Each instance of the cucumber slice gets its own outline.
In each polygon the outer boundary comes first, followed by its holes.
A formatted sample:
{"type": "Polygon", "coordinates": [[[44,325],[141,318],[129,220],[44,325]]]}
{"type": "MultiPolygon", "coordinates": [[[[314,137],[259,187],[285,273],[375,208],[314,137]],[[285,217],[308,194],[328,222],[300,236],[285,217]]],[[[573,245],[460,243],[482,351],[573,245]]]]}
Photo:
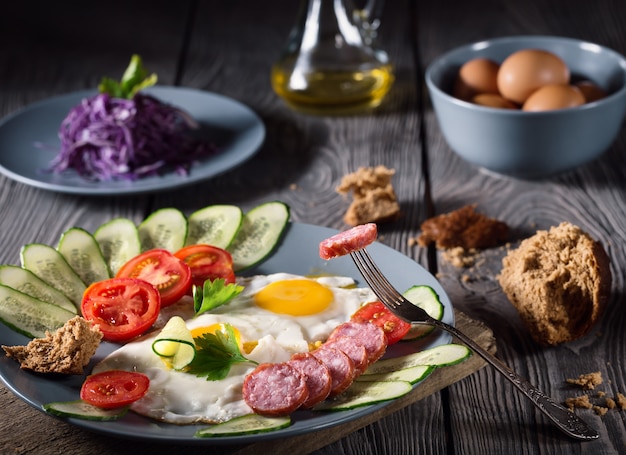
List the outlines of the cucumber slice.
{"type": "Polygon", "coordinates": [[[282,202],[274,201],[257,206],[244,215],[241,228],[228,250],[233,258],[233,267],[236,272],[249,268],[259,263],[271,254],[277,245],[287,225],[290,215],[290,208],[282,202]]]}
{"type": "Polygon", "coordinates": [[[32,272],[44,281],[64,294],[78,307],[80,306],[84,292],[86,288],[85,284],[61,254],[54,248],[47,245],[34,243],[23,246],[20,254],[22,266],[32,272]]]}
{"type": "Polygon", "coordinates": [[[270,417],[253,414],[249,414],[206,428],[197,431],[195,437],[205,438],[225,436],[236,436],[250,434],[256,434],[276,430],[287,427],[292,423],[290,417],[270,417]]]}
{"type": "Polygon", "coordinates": [[[412,386],[409,382],[403,381],[355,381],[346,391],[334,398],[325,401],[313,408],[314,410],[335,411],[347,410],[362,406],[369,405],[397,398],[404,395],[412,390],[412,386]]]}
{"type": "Polygon", "coordinates": [[[57,249],[86,285],[87,285],[110,278],[110,273],[107,265],[98,243],[92,234],[81,228],[73,227],[63,233],[58,244],[57,249]]]}
{"type": "Polygon", "coordinates": [[[124,416],[129,410],[129,406],[112,409],[105,409],[94,406],[81,400],[62,402],[55,402],[44,404],[43,409],[47,412],[56,416],[77,418],[86,420],[101,421],[107,421],[116,420],[124,416]]]}
{"type": "Polygon", "coordinates": [[[140,254],[141,250],[137,228],[131,220],[126,218],[116,218],[102,225],[95,231],[94,236],[99,245],[105,260],[110,270],[111,276],[115,276],[117,272],[127,261],[140,254]]]}
{"type": "MultiPolygon", "coordinates": [[[[426,311],[431,317],[437,320],[441,320],[444,312],[444,307],[439,298],[438,294],[430,286],[424,285],[413,286],[403,293],[404,297],[412,303],[426,311]]],[[[433,326],[421,324],[413,324],[411,328],[402,340],[413,340],[425,336],[434,330],[433,326]]]]}
{"type": "Polygon", "coordinates": [[[172,316],[168,321],[152,344],[152,349],[155,354],[161,357],[175,370],[179,370],[185,367],[194,359],[196,351],[193,337],[184,320],[179,316],[172,316]]]}
{"type": "Polygon", "coordinates": [[[468,358],[471,354],[471,350],[464,345],[452,344],[441,345],[422,351],[394,358],[382,359],[369,366],[363,375],[387,373],[412,367],[421,365],[438,367],[445,366],[450,366],[461,362],[468,358]]]}
{"type": "Polygon", "coordinates": [[[212,205],[199,210],[191,214],[188,219],[188,232],[186,241],[186,245],[203,244],[207,244],[219,247],[225,249],[232,243],[241,226],[243,218],[243,212],[238,206],[230,205],[212,205]]]}
{"type": "Polygon", "coordinates": [[[71,312],[77,315],[77,307],[68,297],[42,280],[30,271],[22,267],[11,265],[2,265],[0,268],[0,284],[4,285],[42,301],[58,306],[71,312]]]}
{"type": "Polygon", "coordinates": [[[356,380],[359,381],[405,381],[414,384],[424,379],[433,372],[435,368],[434,366],[420,365],[415,366],[387,373],[371,374],[364,374],[359,376],[356,380]]]}
{"type": "Polygon", "coordinates": [[[187,235],[188,225],[187,220],[183,213],[177,209],[173,208],[164,208],[156,211],[146,218],[137,228],[142,252],[155,248],[164,249],[174,253],[184,246],[187,235]]]}
{"type": "Polygon", "coordinates": [[[41,301],[4,285],[0,285],[0,320],[8,326],[21,333],[31,338],[42,338],[46,336],[46,330],[52,332],[61,327],[70,319],[76,316],[76,312],[72,312],[46,302],[41,301]]]}

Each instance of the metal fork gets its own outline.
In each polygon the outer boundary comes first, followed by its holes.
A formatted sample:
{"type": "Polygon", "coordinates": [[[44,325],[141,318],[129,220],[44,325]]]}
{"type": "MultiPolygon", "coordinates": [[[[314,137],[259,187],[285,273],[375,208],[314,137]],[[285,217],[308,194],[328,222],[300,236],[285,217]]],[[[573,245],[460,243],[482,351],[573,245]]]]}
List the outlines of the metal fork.
{"type": "Polygon", "coordinates": [[[434,326],[450,333],[459,339],[501,373],[541,411],[565,433],[574,438],[581,440],[593,440],[599,437],[599,433],[573,413],[563,406],[557,403],[471,339],[454,327],[431,317],[423,310],[407,300],[392,286],[379,269],[369,254],[364,248],[350,254],[358,269],[372,290],[382,302],[397,316],[409,322],[434,326]]]}

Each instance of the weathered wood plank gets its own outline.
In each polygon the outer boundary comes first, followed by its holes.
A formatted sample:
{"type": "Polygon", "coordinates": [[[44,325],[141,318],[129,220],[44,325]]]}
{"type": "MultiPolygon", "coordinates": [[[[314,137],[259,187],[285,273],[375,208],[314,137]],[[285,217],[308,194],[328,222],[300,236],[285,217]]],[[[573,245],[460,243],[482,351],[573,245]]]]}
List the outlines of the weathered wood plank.
{"type": "MultiPolygon", "coordinates": [[[[433,114],[427,111],[428,148],[431,158],[434,202],[439,214],[476,202],[480,211],[507,222],[514,231],[513,242],[566,220],[578,225],[602,242],[612,258],[614,295],[605,317],[590,335],[576,342],[553,348],[542,348],[533,343],[496,281],[506,249],[496,249],[482,253],[484,263],[469,270],[460,270],[440,259],[439,278],[456,306],[475,318],[484,322],[494,330],[501,358],[556,399],[562,401],[581,392],[565,384],[564,379],[593,371],[601,371],[606,382],[600,389],[611,395],[624,390],[624,331],[623,292],[625,269],[623,224],[626,220],[625,164],[618,154],[623,153],[625,132],[621,133],[615,145],[600,159],[573,172],[538,182],[524,182],[483,172],[464,162],[451,151],[443,139],[433,114]]],[[[616,411],[600,417],[589,411],[579,411],[601,434],[602,441],[582,444],[564,438],[523,398],[516,396],[502,378],[487,369],[450,388],[451,417],[458,444],[454,451],[465,453],[481,446],[481,453],[536,453],[538,446],[551,453],[582,453],[591,450],[601,453],[619,453],[624,447],[624,414],[616,411]]],[[[442,52],[462,44],[498,36],[516,34],[546,34],[578,37],[609,46],[624,54],[626,43],[615,12],[623,8],[613,1],[603,1],[598,4],[579,3],[519,4],[483,1],[447,8],[436,2],[420,3],[420,50],[426,64],[442,52]],[[445,35],[439,30],[444,23],[450,25],[445,35]],[[598,11],[603,11],[602,26],[598,26],[598,11]]]]}
{"type": "MultiPolygon", "coordinates": [[[[0,263],[17,263],[20,245],[33,241],[54,244],[64,230],[76,224],[91,230],[115,216],[126,216],[138,222],[156,207],[175,206],[187,213],[216,202],[236,203],[246,209],[266,200],[282,199],[292,207],[293,220],[340,228],[348,202],[334,191],[341,177],[359,166],[383,164],[396,169],[394,183],[406,216],[381,229],[381,241],[427,265],[425,250],[408,245],[427,213],[424,203],[420,134],[425,133],[435,209],[439,214],[473,202],[488,215],[501,218],[512,226],[517,240],[566,219],[580,225],[605,244],[613,261],[614,295],[604,319],[589,337],[567,346],[547,349],[534,345],[495,282],[504,249],[483,252],[483,264],[462,271],[439,259],[439,278],[458,309],[494,330],[499,357],[559,400],[579,392],[563,384],[564,378],[600,369],[606,380],[600,389],[610,394],[626,391],[624,288],[626,272],[626,184],[626,132],[601,159],[572,173],[541,182],[521,182],[480,172],[454,155],[441,136],[431,108],[426,104],[425,131],[421,131],[417,102],[425,87],[416,87],[417,71],[448,49],[471,41],[511,34],[542,33],[585,38],[626,53],[622,0],[533,2],[419,2],[412,0],[386,2],[380,40],[396,64],[397,81],[384,107],[374,115],[329,118],[308,116],[289,111],[269,88],[269,67],[279,53],[294,20],[298,2],[282,0],[271,3],[238,0],[217,5],[206,2],[141,2],[93,5],[10,2],[0,18],[0,38],[11,45],[0,48],[0,116],[45,97],[95,86],[102,75],[124,68],[132,52],[141,53],[149,68],[159,73],[161,84],[175,83],[189,5],[198,4],[186,59],[180,81],[182,85],[224,94],[253,107],[267,126],[267,140],[257,155],[244,165],[206,183],[157,195],[109,198],[76,197],[44,192],[0,177],[0,263]],[[421,68],[416,68],[411,50],[410,20],[415,4],[421,68]]],[[[626,445],[626,413],[613,410],[601,418],[589,410],[581,413],[602,432],[601,441],[581,445],[561,436],[530,404],[488,367],[433,395],[370,424],[323,448],[316,439],[303,446],[320,453],[579,453],[590,450],[600,453],[622,453],[626,445]]],[[[116,454],[136,452],[138,447],[164,454],[170,447],[124,441],[85,432],[49,418],[27,406],[4,388],[0,388],[0,446],[12,453],[80,452],[87,447],[116,454]]],[[[191,454],[205,449],[189,448],[191,454]]]]}

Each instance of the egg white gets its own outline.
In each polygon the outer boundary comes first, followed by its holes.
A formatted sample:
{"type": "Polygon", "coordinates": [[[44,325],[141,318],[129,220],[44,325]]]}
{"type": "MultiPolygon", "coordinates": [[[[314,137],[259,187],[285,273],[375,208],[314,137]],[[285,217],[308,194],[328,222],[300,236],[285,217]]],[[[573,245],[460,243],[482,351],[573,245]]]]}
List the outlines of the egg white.
{"type": "MultiPolygon", "coordinates": [[[[346,320],[363,304],[377,299],[369,288],[348,288],[355,282],[349,277],[321,277],[311,278],[331,290],[334,298],[327,308],[314,315],[296,316],[277,314],[254,305],[254,295],[270,283],[285,280],[306,278],[301,276],[285,273],[240,278],[239,282],[244,288],[243,292],[229,303],[194,318],[189,298],[163,310],[160,327],[166,319],[176,314],[184,318],[189,329],[224,323],[230,324],[239,331],[242,343],[251,342],[256,343],[255,348],[244,356],[258,363],[287,361],[295,352],[308,352],[310,343],[324,341],[335,327],[346,320]]],[[[152,350],[152,344],[159,331],[155,332],[123,346],[108,356],[94,368],[94,373],[114,369],[142,372],[150,378],[149,391],[143,398],[132,404],[133,411],[157,420],[178,424],[190,424],[199,422],[218,423],[253,412],[244,401],[241,390],[245,376],[256,367],[253,363],[235,364],[225,379],[211,382],[188,373],[171,370],[152,350]]]]}
{"type": "MultiPolygon", "coordinates": [[[[348,277],[328,276],[307,278],[322,284],[333,292],[333,300],[327,308],[315,314],[307,316],[292,316],[283,314],[278,315],[282,321],[292,322],[300,326],[304,337],[308,342],[324,341],[335,327],[342,322],[349,320],[350,316],[359,309],[362,304],[376,300],[374,293],[368,288],[349,288],[355,284],[353,279],[348,277]]],[[[239,296],[228,304],[218,308],[212,313],[221,314],[237,314],[242,312],[260,317],[264,315],[277,315],[272,312],[256,306],[253,301],[254,295],[270,283],[294,279],[302,279],[306,277],[282,272],[269,275],[261,275],[245,278],[239,283],[246,287],[239,296]]]]}

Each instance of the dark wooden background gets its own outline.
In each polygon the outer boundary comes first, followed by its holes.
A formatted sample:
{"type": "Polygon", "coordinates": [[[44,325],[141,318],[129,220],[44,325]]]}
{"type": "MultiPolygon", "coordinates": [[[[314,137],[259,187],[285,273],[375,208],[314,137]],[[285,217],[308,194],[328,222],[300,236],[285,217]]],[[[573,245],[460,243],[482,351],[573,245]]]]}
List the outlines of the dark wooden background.
{"type": "MultiPolygon", "coordinates": [[[[508,2],[494,0],[460,1],[387,0],[379,40],[394,62],[397,81],[382,107],[372,115],[341,117],[315,117],[291,112],[270,89],[269,72],[294,22],[298,4],[295,0],[161,1],[110,2],[11,2],[4,5],[0,20],[0,117],[49,96],[95,87],[103,75],[120,75],[133,52],[141,55],[149,69],[159,74],[160,84],[198,88],[237,99],[255,110],[266,124],[267,137],[260,151],[247,163],[210,181],[173,191],[137,196],[85,197],[46,192],[0,177],[0,263],[18,263],[20,246],[33,241],[54,244],[66,228],[77,225],[91,231],[112,217],[123,216],[139,222],[151,211],[172,205],[187,213],[214,203],[233,203],[247,209],[265,201],[279,199],[291,205],[293,220],[343,229],[342,215],[349,203],[334,191],[342,176],[361,166],[384,164],[397,170],[393,181],[405,216],[381,229],[381,241],[415,259],[438,275],[456,308],[493,329],[499,357],[559,401],[580,392],[563,382],[582,373],[601,371],[605,381],[599,388],[610,396],[626,392],[626,334],[624,282],[626,271],[626,132],[623,128],[614,145],[599,159],[572,172],[541,181],[519,181],[482,172],[458,158],[445,143],[428,100],[422,78],[426,65],[442,52],[462,44],[492,37],[522,34],[545,34],[582,38],[626,53],[626,4],[621,0],[571,0],[508,2]],[[479,211],[507,222],[514,231],[514,241],[567,220],[578,225],[602,242],[612,259],[613,293],[606,315],[589,336],[567,345],[545,349],[533,343],[495,281],[505,249],[485,250],[480,267],[460,271],[427,250],[410,245],[409,240],[418,234],[421,221],[433,214],[447,212],[467,204],[477,204],[479,211]]],[[[601,417],[588,410],[578,412],[601,433],[600,441],[577,443],[562,435],[490,368],[486,368],[461,381],[316,451],[320,454],[424,453],[453,454],[537,454],[626,454],[626,412],[613,410],[601,417]]],[[[0,452],[10,454],[85,453],[130,454],[142,449],[159,455],[183,448],[118,440],[88,433],[41,414],[0,386],[0,452]]],[[[187,453],[204,453],[209,449],[185,448],[187,453]]]]}

